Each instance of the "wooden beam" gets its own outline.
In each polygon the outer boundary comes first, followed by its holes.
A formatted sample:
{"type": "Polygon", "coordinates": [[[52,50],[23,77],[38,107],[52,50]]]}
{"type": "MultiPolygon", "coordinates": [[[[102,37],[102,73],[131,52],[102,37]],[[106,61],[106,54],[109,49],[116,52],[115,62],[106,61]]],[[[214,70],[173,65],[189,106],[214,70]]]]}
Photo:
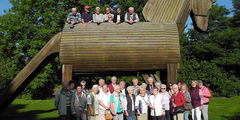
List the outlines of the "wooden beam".
{"type": "Polygon", "coordinates": [[[167,64],[167,70],[168,82],[177,83],[177,71],[179,66],[177,62],[176,64],[167,64]]]}
{"type": "Polygon", "coordinates": [[[62,68],[62,82],[66,81],[67,82],[71,81],[72,79],[72,65],[63,65],[62,68]]]}

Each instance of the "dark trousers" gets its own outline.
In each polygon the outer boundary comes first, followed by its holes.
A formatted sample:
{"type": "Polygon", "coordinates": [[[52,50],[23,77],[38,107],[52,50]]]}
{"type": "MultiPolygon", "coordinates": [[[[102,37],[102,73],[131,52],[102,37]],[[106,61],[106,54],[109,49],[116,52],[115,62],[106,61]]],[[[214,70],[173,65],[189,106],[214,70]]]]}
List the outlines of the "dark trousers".
{"type": "Polygon", "coordinates": [[[65,115],[58,116],[60,117],[57,119],[62,120],[71,120],[72,118],[71,107],[69,106],[67,106],[67,114],[65,115]]]}
{"type": "Polygon", "coordinates": [[[166,110],[165,112],[165,116],[167,120],[171,120],[170,110],[166,110]]]}
{"type": "Polygon", "coordinates": [[[152,116],[152,120],[164,120],[165,118],[161,116],[152,116]]]}

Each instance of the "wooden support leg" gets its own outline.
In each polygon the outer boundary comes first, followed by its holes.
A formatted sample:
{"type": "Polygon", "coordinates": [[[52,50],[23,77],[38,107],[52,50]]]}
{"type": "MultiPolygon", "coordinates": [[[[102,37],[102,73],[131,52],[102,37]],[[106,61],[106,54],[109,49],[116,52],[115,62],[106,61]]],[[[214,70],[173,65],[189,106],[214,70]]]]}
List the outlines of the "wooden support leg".
{"type": "Polygon", "coordinates": [[[142,78],[144,79],[147,84],[148,84],[148,77],[152,77],[155,83],[156,82],[160,82],[161,84],[160,78],[158,77],[156,73],[151,73],[149,74],[141,74],[142,78]]]}
{"type": "Polygon", "coordinates": [[[63,65],[62,68],[62,82],[67,81],[65,82],[70,82],[68,81],[72,80],[72,65],[63,65]]]}
{"type": "Polygon", "coordinates": [[[177,83],[177,76],[178,64],[167,64],[167,70],[168,82],[177,83]]]}

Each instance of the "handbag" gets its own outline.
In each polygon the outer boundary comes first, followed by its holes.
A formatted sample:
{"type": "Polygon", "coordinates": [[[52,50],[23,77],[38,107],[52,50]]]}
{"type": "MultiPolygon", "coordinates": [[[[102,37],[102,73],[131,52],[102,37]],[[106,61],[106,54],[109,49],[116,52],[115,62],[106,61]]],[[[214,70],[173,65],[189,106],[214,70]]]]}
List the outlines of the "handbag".
{"type": "Polygon", "coordinates": [[[113,115],[112,117],[111,113],[109,113],[105,115],[106,120],[112,120],[113,119],[113,115]]]}
{"type": "Polygon", "coordinates": [[[185,109],[186,111],[190,111],[192,109],[192,105],[191,102],[186,102],[185,105],[185,109]]]}
{"type": "Polygon", "coordinates": [[[174,112],[175,114],[180,113],[184,113],[184,105],[178,107],[174,107],[174,112]]]}

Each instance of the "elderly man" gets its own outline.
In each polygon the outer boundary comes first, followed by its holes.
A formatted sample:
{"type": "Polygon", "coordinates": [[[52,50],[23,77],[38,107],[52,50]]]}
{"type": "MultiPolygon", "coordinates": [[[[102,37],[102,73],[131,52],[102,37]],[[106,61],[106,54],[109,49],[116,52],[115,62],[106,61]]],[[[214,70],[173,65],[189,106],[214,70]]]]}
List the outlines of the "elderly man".
{"type": "Polygon", "coordinates": [[[138,79],[134,78],[132,81],[133,84],[132,88],[133,86],[133,93],[136,97],[138,95],[140,87],[139,87],[138,83],[138,79]]]}
{"type": "Polygon", "coordinates": [[[59,117],[60,120],[67,120],[65,119],[70,120],[71,118],[71,102],[72,92],[69,90],[68,89],[69,85],[68,82],[63,82],[63,88],[56,94],[55,99],[55,107],[58,109],[59,117]]]}
{"type": "Polygon", "coordinates": [[[128,95],[128,93],[125,87],[126,84],[125,81],[121,81],[120,84],[121,89],[121,93],[126,96],[127,93],[128,95]]]}
{"type": "Polygon", "coordinates": [[[108,85],[108,88],[111,94],[114,92],[114,88],[119,84],[115,83],[117,82],[117,77],[115,76],[114,75],[111,79],[111,84],[108,85]]]}
{"type": "Polygon", "coordinates": [[[104,21],[107,22],[113,22],[113,18],[114,16],[115,15],[111,14],[111,12],[110,8],[106,8],[106,14],[104,14],[104,21]]]}
{"type": "Polygon", "coordinates": [[[81,16],[82,19],[81,20],[84,26],[86,27],[86,23],[92,23],[93,19],[93,17],[91,13],[90,12],[90,7],[88,6],[84,6],[84,11],[81,16]]]}
{"type": "Polygon", "coordinates": [[[129,13],[126,13],[125,16],[125,22],[131,24],[133,24],[139,22],[139,18],[137,13],[134,12],[134,8],[132,7],[129,8],[129,13]]]}
{"type": "Polygon", "coordinates": [[[98,86],[99,92],[99,93],[103,92],[103,87],[105,83],[105,80],[103,79],[99,79],[98,83],[99,87],[98,86]]]}
{"type": "Polygon", "coordinates": [[[113,120],[123,120],[123,115],[125,104],[125,96],[121,93],[120,86],[118,85],[116,85],[115,89],[113,90],[115,90],[113,94],[111,95],[110,100],[111,111],[113,115],[113,120]]]}
{"type": "Polygon", "coordinates": [[[99,120],[99,103],[98,101],[99,97],[97,93],[98,93],[98,85],[93,85],[92,90],[92,91],[87,97],[87,102],[89,110],[88,116],[88,120],[99,120]]]}
{"type": "Polygon", "coordinates": [[[77,85],[77,89],[75,94],[72,95],[71,104],[72,113],[76,118],[76,120],[87,120],[87,115],[86,117],[87,109],[87,95],[83,93],[82,94],[82,89],[81,85],[77,85]]]}
{"type": "Polygon", "coordinates": [[[155,86],[153,82],[153,78],[151,77],[149,77],[148,80],[149,83],[147,85],[146,90],[148,90],[151,96],[153,93],[153,89],[155,86]]]}
{"type": "Polygon", "coordinates": [[[72,8],[72,12],[70,13],[69,14],[67,19],[67,23],[73,25],[70,27],[72,27],[76,24],[77,24],[81,22],[81,14],[79,13],[77,13],[77,9],[76,8],[72,8]]]}
{"type": "Polygon", "coordinates": [[[93,22],[97,24],[98,25],[99,25],[104,21],[104,17],[103,14],[100,13],[100,7],[96,7],[95,15],[94,13],[93,16],[93,22]]]}

